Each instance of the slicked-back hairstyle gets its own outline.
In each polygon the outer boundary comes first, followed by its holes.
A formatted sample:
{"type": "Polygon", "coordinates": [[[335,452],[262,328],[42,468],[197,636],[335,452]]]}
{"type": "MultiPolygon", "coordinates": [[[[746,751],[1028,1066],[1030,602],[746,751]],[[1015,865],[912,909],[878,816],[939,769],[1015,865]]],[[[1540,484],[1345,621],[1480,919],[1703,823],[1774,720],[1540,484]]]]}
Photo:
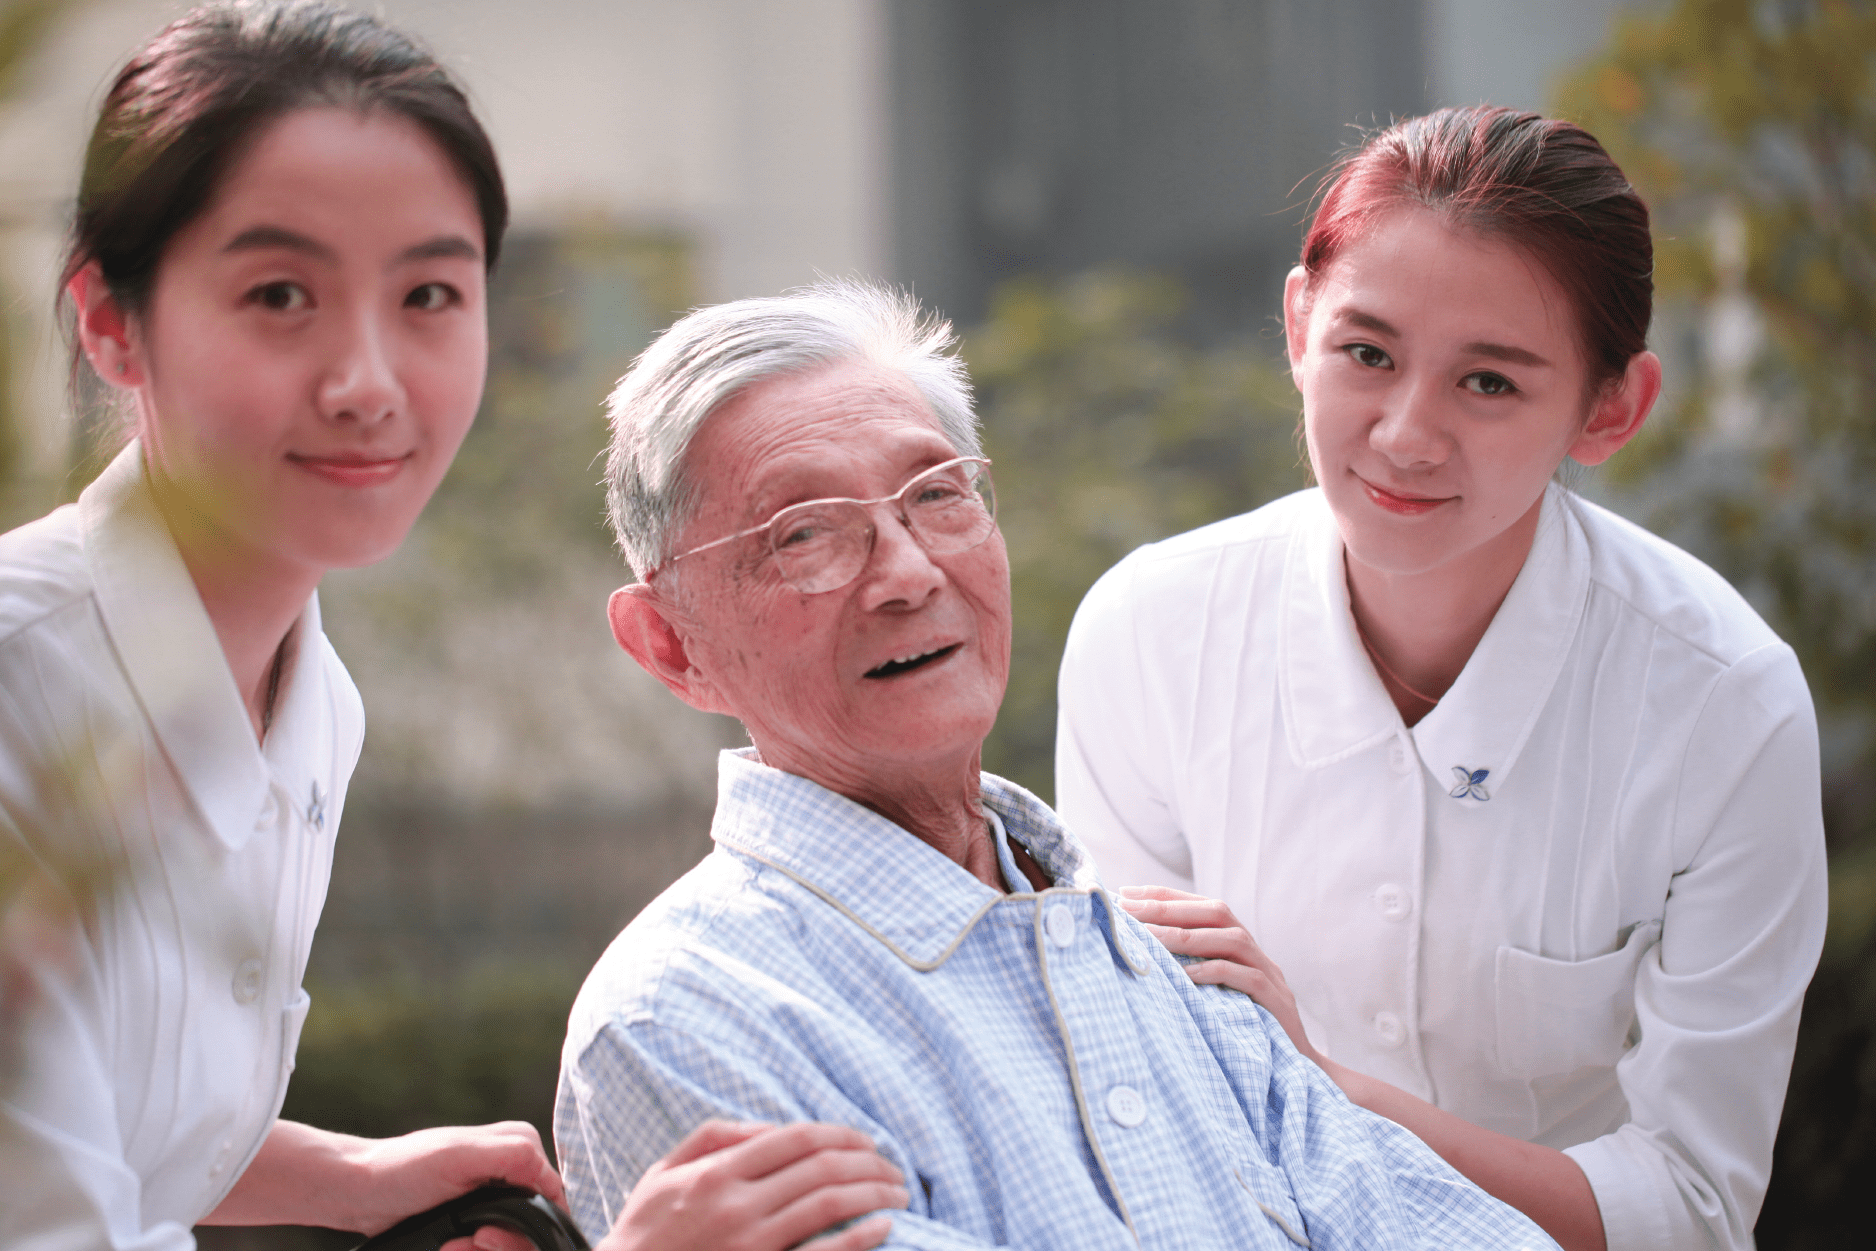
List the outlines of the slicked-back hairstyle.
{"type": "Polygon", "coordinates": [[[1621,377],[1633,355],[1644,350],[1652,312],[1653,256],[1647,206],[1596,139],[1574,124],[1504,107],[1446,108],[1392,124],[1337,160],[1303,242],[1302,263],[1312,288],[1343,248],[1383,216],[1406,205],[1439,212],[1452,226],[1518,246],[1543,266],[1571,300],[1579,342],[1593,386],[1621,377]]]}
{"type": "Polygon", "coordinates": [[[328,106],[401,115],[420,126],[451,160],[474,195],[483,227],[485,264],[493,267],[509,217],[504,184],[492,146],[458,85],[425,49],[371,17],[319,0],[205,4],[171,23],[134,54],[110,85],[86,151],[60,289],[84,266],[96,260],[113,297],[132,314],[144,310],[164,250],[171,239],[205,209],[227,169],[266,124],[300,108],[328,106]]]}
{"type": "Polygon", "coordinates": [[[915,298],[893,288],[852,280],[831,280],[772,297],[741,300],[695,310],[672,325],[641,354],[611,392],[607,404],[612,433],[607,468],[608,512],[619,547],[640,578],[672,554],[668,544],[698,503],[700,484],[687,480],[684,464],[687,448],[705,419],[745,388],[760,381],[843,361],[862,361],[895,371],[909,380],[929,406],[947,440],[960,455],[982,454],[966,369],[952,351],[956,341],[948,322],[923,312],[915,298]]]}

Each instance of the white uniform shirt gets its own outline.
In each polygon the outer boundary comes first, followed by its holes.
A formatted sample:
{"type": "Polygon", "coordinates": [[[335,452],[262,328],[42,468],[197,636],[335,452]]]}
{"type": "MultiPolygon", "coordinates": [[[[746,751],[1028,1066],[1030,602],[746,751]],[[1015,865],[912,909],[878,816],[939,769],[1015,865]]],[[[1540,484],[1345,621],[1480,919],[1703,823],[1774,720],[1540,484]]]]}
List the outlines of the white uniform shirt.
{"type": "Polygon", "coordinates": [[[1723,580],[1689,555],[1605,511],[1552,487],[1525,566],[1455,685],[1415,727],[1406,728],[1362,649],[1350,612],[1340,534],[1316,490],[1136,551],[1097,582],[1076,616],[1062,667],[1056,780],[1062,814],[1111,885],[1162,884],[1223,898],[1287,975],[1312,1041],[1333,1057],[1492,1130],[1568,1150],[1592,1183],[1611,1248],[1747,1247],[1766,1184],[1803,992],[1820,951],[1826,915],[1815,713],[1794,655],[1723,580]]]}
{"type": "Polygon", "coordinates": [[[0,855],[23,857],[39,874],[10,921],[14,933],[0,1029],[12,1031],[0,1128],[0,1246],[19,1248],[189,1248],[191,1226],[215,1207],[254,1155],[280,1108],[308,1001],[300,982],[325,895],[341,801],[363,737],[359,695],[322,633],[315,599],[299,618],[264,749],[257,742],[211,623],[149,492],[134,443],[72,504],[0,538],[0,855]],[[45,930],[36,948],[22,951],[20,932],[32,920],[45,930]],[[88,891],[84,878],[101,869],[111,876],[104,894],[88,891]]]}

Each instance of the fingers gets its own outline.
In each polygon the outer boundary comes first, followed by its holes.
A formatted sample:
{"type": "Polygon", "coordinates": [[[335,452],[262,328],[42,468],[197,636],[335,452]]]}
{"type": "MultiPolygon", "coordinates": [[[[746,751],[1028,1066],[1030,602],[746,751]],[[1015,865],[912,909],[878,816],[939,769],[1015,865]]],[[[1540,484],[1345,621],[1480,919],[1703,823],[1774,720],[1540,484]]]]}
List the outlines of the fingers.
{"type": "Polygon", "coordinates": [[[729,1121],[713,1119],[702,1123],[688,1135],[659,1162],[665,1167],[676,1167],[744,1142],[773,1128],[762,1123],[729,1121]]]}
{"type": "MultiPolygon", "coordinates": [[[[483,1147],[490,1152],[488,1180],[508,1182],[534,1192],[563,1207],[566,1203],[563,1185],[559,1176],[548,1162],[538,1131],[530,1122],[508,1121],[480,1127],[474,1132],[486,1136],[483,1147]]],[[[517,1251],[526,1251],[527,1243],[523,1238],[517,1251]]],[[[486,1251],[502,1251],[499,1247],[486,1251]]]]}
{"type": "Polygon", "coordinates": [[[748,1180],[764,1178],[818,1152],[862,1152],[879,1159],[872,1139],[861,1131],[851,1127],[818,1122],[797,1122],[784,1125],[764,1127],[764,1131],[725,1152],[723,1160],[734,1176],[748,1180]]]}
{"type": "Polygon", "coordinates": [[[1124,906],[1128,900],[1157,900],[1194,901],[1203,900],[1209,897],[1181,891],[1163,886],[1152,885],[1148,886],[1130,886],[1121,888],[1118,895],[1124,906]]]}
{"type": "Polygon", "coordinates": [[[905,1186],[879,1181],[864,1181],[841,1185],[822,1186],[809,1191],[780,1209],[766,1223],[765,1235],[772,1235],[780,1246],[792,1246],[837,1224],[883,1208],[903,1208],[909,1199],[905,1186]]]}
{"type": "Polygon", "coordinates": [[[1219,900],[1185,894],[1162,888],[1129,888],[1129,892],[1138,889],[1155,891],[1151,897],[1126,894],[1118,900],[1122,908],[1143,922],[1192,928],[1220,928],[1239,927],[1240,923],[1227,905],[1219,900]]]}
{"type": "Polygon", "coordinates": [[[536,1251],[528,1237],[496,1226],[483,1226],[475,1231],[469,1240],[458,1240],[445,1246],[441,1251],[451,1251],[452,1247],[459,1251],[536,1251]]]}
{"type": "Polygon", "coordinates": [[[880,1245],[891,1234],[892,1222],[890,1218],[882,1215],[868,1219],[838,1233],[814,1239],[802,1245],[802,1251],[867,1251],[880,1245]]]}
{"type": "Polygon", "coordinates": [[[1278,1001],[1275,985],[1263,971],[1226,960],[1211,960],[1185,967],[1190,980],[1197,984],[1225,986],[1240,991],[1273,1012],[1278,1001]]]}

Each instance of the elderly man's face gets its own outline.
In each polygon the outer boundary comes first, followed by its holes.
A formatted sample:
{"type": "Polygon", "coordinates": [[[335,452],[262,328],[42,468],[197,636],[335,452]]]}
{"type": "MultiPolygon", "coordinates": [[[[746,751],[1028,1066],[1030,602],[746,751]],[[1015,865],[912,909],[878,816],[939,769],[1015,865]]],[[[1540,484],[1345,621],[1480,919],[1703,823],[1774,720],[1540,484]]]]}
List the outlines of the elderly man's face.
{"type": "MultiPolygon", "coordinates": [[[[783,581],[761,535],[696,556],[680,566],[679,629],[703,699],[742,719],[766,763],[850,794],[893,782],[893,773],[969,766],[993,723],[1008,679],[1010,603],[1007,557],[1000,533],[961,553],[932,557],[884,507],[872,509],[877,535],[869,561],[852,584],[828,592],[804,595],[783,581]]],[[[876,498],[894,493],[918,472],[957,456],[917,390],[901,375],[849,361],[753,385],[711,416],[690,444],[685,473],[702,491],[701,506],[676,543],[678,551],[760,523],[787,505],[825,497],[876,498]]]]}

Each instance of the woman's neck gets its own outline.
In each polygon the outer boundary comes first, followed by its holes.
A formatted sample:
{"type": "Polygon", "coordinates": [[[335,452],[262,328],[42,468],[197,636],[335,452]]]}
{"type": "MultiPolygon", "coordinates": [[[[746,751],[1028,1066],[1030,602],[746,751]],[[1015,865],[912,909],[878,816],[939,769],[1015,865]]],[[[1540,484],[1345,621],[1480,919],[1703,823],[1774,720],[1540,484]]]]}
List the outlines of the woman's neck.
{"type": "Polygon", "coordinates": [[[1491,623],[1529,554],[1542,504],[1541,496],[1525,515],[1485,545],[1432,569],[1406,574],[1375,569],[1345,550],[1345,565],[1351,608],[1361,639],[1374,660],[1376,671],[1406,724],[1413,725],[1426,715],[1457,679],[1491,623]]]}
{"type": "Polygon", "coordinates": [[[156,502],[204,606],[236,684],[258,742],[263,736],[271,713],[270,700],[279,675],[275,659],[319,581],[320,569],[278,559],[245,543],[193,509],[154,474],[150,480],[156,502]]]}

